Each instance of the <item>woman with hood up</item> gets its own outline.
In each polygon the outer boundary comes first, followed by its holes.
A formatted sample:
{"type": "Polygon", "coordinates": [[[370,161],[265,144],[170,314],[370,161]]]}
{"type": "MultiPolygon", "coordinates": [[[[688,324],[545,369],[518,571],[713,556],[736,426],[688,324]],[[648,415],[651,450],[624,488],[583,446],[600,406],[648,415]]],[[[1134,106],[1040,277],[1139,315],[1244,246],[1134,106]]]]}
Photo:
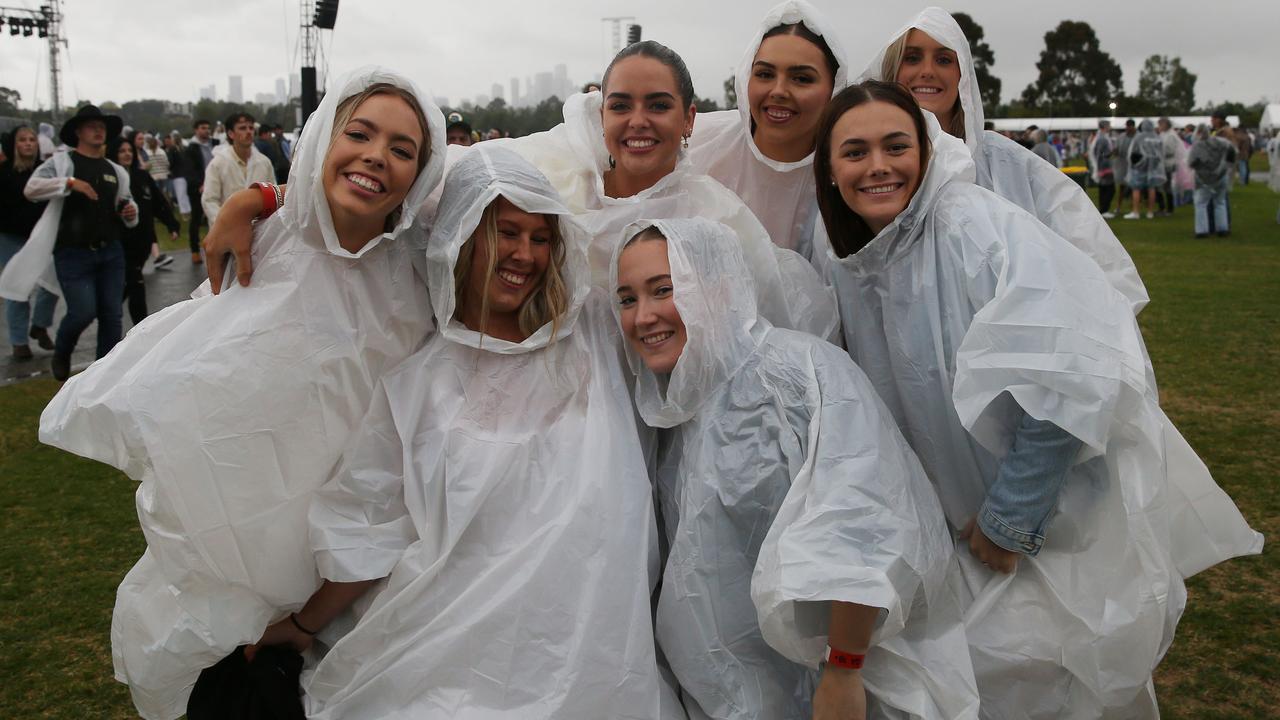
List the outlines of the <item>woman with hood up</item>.
{"type": "Polygon", "coordinates": [[[803,0],[788,0],[769,10],[739,63],[734,78],[738,108],[699,115],[696,132],[690,138],[689,156],[695,171],[707,174],[735,192],[763,224],[774,243],[812,259],[814,222],[818,215],[811,167],[814,137],[821,112],[835,91],[847,85],[847,58],[834,27],[819,10],[803,0]]]}
{"type": "Polygon", "coordinates": [[[841,349],[808,335],[775,328],[758,315],[745,262],[729,228],[705,219],[643,221],[628,228],[614,265],[615,311],[626,340],[640,417],[661,434],[656,483],[668,554],[656,611],[656,639],[680,686],[690,718],[797,720],[813,718],[977,718],[977,697],[957,602],[944,580],[952,563],[952,545],[938,501],[920,465],[866,377],[841,349]]]}
{"type": "Polygon", "coordinates": [[[1129,168],[1125,182],[1132,190],[1132,211],[1124,216],[1125,219],[1138,219],[1140,215],[1141,199],[1145,191],[1147,197],[1148,205],[1147,219],[1154,218],[1157,204],[1156,194],[1163,187],[1166,180],[1164,164],[1164,145],[1160,136],[1156,134],[1154,123],[1149,119],[1143,119],[1139,125],[1138,132],[1129,148],[1129,168]]]}
{"type": "Polygon", "coordinates": [[[599,290],[590,290],[586,236],[538,170],[508,150],[485,143],[463,155],[447,178],[425,258],[438,331],[423,348],[384,376],[355,443],[311,508],[311,538],[324,584],[296,616],[273,625],[262,643],[288,642],[304,649],[317,631],[382,577],[388,578],[353,628],[328,652],[306,684],[309,718],[343,718],[633,718],[637,720],[684,717],[658,670],[649,605],[657,564],[656,527],[649,482],[617,349],[617,332],[599,290]]]}
{"type": "Polygon", "coordinates": [[[937,488],[947,520],[963,539],[953,585],[966,607],[965,625],[984,718],[1137,718],[1158,716],[1151,673],[1169,646],[1185,601],[1183,548],[1198,544],[1217,559],[1260,552],[1262,541],[1211,479],[1191,508],[1181,505],[1164,473],[1165,464],[1190,462],[1165,446],[1165,419],[1129,299],[1115,289],[1093,261],[1016,205],[973,183],[973,156],[898,84],[873,81],[850,87],[834,97],[820,128],[815,171],[823,220],[831,240],[830,274],[841,305],[849,353],[870,378],[937,488]],[[1197,515],[1212,504],[1215,529],[1194,531],[1182,514],[1197,515]],[[1236,544],[1219,547],[1216,532],[1228,533],[1236,544]]]}
{"type": "Polygon", "coordinates": [[[280,212],[255,227],[257,284],[172,305],[138,325],[112,353],[66,384],[41,415],[41,441],[116,466],[140,482],[136,509],[149,547],[119,587],[112,625],[112,646],[117,680],[128,683],[142,717],[173,719],[182,714],[197,675],[240,646],[259,639],[269,624],[301,606],[321,583],[308,538],[307,510],[312,493],[326,481],[369,406],[377,378],[420,347],[432,328],[426,282],[413,265],[425,241],[414,228],[416,212],[442,175],[444,139],[443,116],[406,78],[382,69],[367,68],[336,82],[304,130],[293,167],[292,191],[280,212]]]}
{"type": "Polygon", "coordinates": [[[1130,257],[1081,188],[1058,169],[1041,161],[1033,152],[993,131],[985,131],[981,96],[968,41],[958,23],[942,8],[928,7],[891,36],[892,40],[870,63],[859,79],[896,81],[908,87],[919,105],[936,116],[944,131],[964,141],[975,161],[976,183],[1035,215],[1041,222],[1090,256],[1103,269],[1112,285],[1128,298],[1135,315],[1148,301],[1147,292],[1130,257]]]}
{"type": "MultiPolygon", "coordinates": [[[[799,330],[825,338],[831,336],[838,323],[831,293],[815,270],[799,254],[775,246],[754,213],[731,191],[693,167],[686,147],[694,131],[696,113],[694,89],[688,69],[678,54],[656,41],[642,41],[618,52],[604,73],[602,91],[575,95],[564,102],[564,122],[551,130],[524,137],[491,141],[510,148],[540,169],[593,239],[589,252],[593,284],[603,288],[608,282],[610,261],[618,233],[630,223],[645,217],[706,217],[733,227],[743,248],[755,284],[761,314],[780,327],[799,330]]],[[[261,212],[260,201],[248,192],[236,196],[236,222],[217,223],[206,240],[211,278],[220,276],[222,254],[247,252],[245,229],[250,213],[261,212]]]]}
{"type": "Polygon", "coordinates": [[[135,326],[148,316],[145,281],[143,270],[148,257],[158,257],[159,250],[155,234],[155,221],[160,220],[169,231],[171,239],[176,240],[180,225],[172,213],[172,209],[156,181],[140,164],[134,143],[129,142],[127,138],[116,138],[109,142],[107,148],[108,157],[129,171],[131,191],[139,208],[137,227],[125,229],[122,238],[125,253],[125,276],[123,300],[127,302],[131,319],[135,326]]]}

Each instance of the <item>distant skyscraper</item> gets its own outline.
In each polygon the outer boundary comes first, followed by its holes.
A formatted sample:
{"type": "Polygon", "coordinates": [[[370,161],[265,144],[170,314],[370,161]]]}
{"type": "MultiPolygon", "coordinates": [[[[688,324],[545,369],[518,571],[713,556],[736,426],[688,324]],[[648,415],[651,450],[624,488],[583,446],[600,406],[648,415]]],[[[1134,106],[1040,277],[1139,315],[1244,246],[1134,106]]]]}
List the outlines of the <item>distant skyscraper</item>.
{"type": "Polygon", "coordinates": [[[493,98],[498,99],[504,99],[504,89],[502,85],[498,83],[494,83],[491,87],[491,94],[493,98]]]}
{"type": "Polygon", "coordinates": [[[241,103],[244,99],[243,95],[242,76],[237,75],[233,75],[228,77],[228,102],[235,103],[241,103]]]}
{"type": "Polygon", "coordinates": [[[288,98],[286,90],[286,86],[284,78],[277,78],[275,82],[275,95],[277,104],[284,104],[287,102],[288,98]]]}
{"type": "Polygon", "coordinates": [[[510,88],[510,93],[509,104],[514,107],[521,105],[522,98],[520,92],[520,83],[518,78],[512,77],[509,82],[510,88]]]}
{"type": "Polygon", "coordinates": [[[216,85],[213,84],[199,88],[199,96],[201,100],[209,100],[213,101],[217,99],[216,85]]]}
{"type": "Polygon", "coordinates": [[[536,105],[551,97],[555,92],[555,80],[554,75],[550,72],[539,72],[534,77],[534,89],[532,95],[531,104],[536,105]]]}
{"type": "Polygon", "coordinates": [[[484,108],[488,106],[491,100],[490,96],[485,94],[480,94],[475,97],[474,102],[475,106],[480,108],[484,108]]]}

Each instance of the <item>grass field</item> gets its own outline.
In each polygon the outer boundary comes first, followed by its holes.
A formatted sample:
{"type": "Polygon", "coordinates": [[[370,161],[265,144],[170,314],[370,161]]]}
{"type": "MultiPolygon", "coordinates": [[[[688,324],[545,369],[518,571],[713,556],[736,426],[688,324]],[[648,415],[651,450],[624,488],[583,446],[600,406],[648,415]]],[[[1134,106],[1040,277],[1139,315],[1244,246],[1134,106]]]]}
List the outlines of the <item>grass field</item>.
{"type": "MultiPolygon", "coordinates": [[[[0,718],[133,718],[127,689],[112,680],[108,631],[115,588],[145,546],[133,511],[133,483],[107,467],[39,445],[36,428],[39,412],[58,387],[52,380],[38,380],[0,388],[0,678],[0,718]]],[[[1280,227],[1274,222],[1279,196],[1256,184],[1232,194],[1234,229],[1230,239],[1193,240],[1189,207],[1179,209],[1177,217],[1113,223],[1138,265],[1153,300],[1140,319],[1158,375],[1164,407],[1256,528],[1274,540],[1280,532],[1280,488],[1273,475],[1280,462],[1280,309],[1280,227]]],[[[1207,720],[1274,718],[1280,705],[1280,563],[1271,547],[1262,556],[1234,560],[1190,579],[1188,608],[1172,648],[1156,675],[1164,718],[1207,720]]]]}

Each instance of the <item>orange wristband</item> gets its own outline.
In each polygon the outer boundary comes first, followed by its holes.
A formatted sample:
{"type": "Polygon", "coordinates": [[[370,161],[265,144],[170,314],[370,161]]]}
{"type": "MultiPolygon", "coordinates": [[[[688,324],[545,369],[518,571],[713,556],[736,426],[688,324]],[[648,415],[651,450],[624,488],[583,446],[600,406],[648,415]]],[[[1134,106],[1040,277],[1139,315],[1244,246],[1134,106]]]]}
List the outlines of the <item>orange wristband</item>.
{"type": "Polygon", "coordinates": [[[263,205],[263,210],[256,218],[262,220],[268,218],[279,209],[280,201],[280,194],[277,186],[264,183],[260,183],[254,182],[250,187],[257,188],[261,194],[263,205]]]}
{"type": "Polygon", "coordinates": [[[828,645],[826,649],[825,660],[828,665],[848,669],[862,669],[865,658],[865,654],[859,654],[849,653],[833,648],[828,645]]]}

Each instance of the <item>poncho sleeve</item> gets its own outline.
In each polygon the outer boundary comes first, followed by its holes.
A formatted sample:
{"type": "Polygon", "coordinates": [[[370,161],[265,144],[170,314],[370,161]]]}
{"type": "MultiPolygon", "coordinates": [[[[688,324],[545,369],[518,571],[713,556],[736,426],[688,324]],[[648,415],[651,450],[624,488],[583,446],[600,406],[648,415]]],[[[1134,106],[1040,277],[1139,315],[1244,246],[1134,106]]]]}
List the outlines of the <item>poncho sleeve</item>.
{"type": "Polygon", "coordinates": [[[380,382],[375,391],[370,408],[332,477],[315,495],[309,513],[310,539],[320,575],[328,580],[344,582],[378,579],[388,575],[407,547],[418,537],[404,501],[404,453],[385,385],[380,382]]]}
{"type": "Polygon", "coordinates": [[[752,580],[752,592],[764,637],[771,646],[794,661],[816,668],[825,646],[829,607],[825,601],[841,601],[883,608],[873,641],[876,646],[901,633],[914,605],[927,603],[927,596],[938,587],[953,549],[940,505],[920,465],[866,377],[843,352],[831,345],[813,343],[805,376],[804,405],[790,416],[809,419],[807,428],[795,427],[806,439],[806,460],[796,475],[762,546],[752,580]]]}

